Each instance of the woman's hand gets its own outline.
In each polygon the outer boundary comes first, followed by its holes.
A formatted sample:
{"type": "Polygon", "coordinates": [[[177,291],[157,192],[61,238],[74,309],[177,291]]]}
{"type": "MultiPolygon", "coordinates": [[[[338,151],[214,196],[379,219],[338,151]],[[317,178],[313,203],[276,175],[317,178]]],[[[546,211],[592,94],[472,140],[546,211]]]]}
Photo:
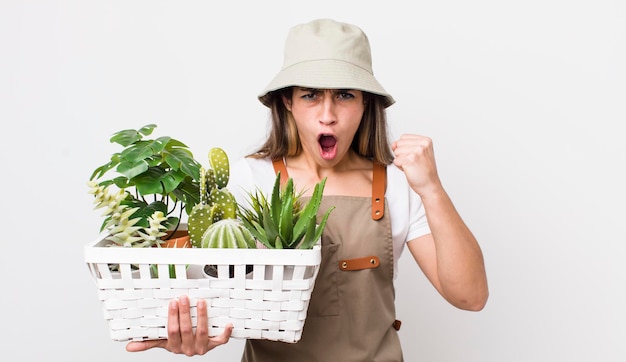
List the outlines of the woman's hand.
{"type": "Polygon", "coordinates": [[[404,172],[409,184],[418,195],[423,196],[427,193],[441,189],[441,183],[437,171],[432,141],[430,138],[424,136],[408,134],[403,134],[399,139],[392,143],[392,149],[395,155],[394,163],[398,168],[404,172]]]}
{"type": "Polygon", "coordinates": [[[232,324],[228,324],[221,335],[213,337],[208,337],[208,322],[206,301],[203,299],[199,299],[197,305],[197,324],[195,334],[192,327],[189,298],[186,296],[181,296],[178,301],[174,300],[170,302],[168,310],[168,339],[159,340],[137,341],[129,342],[126,347],[126,351],[133,352],[144,351],[156,347],[165,349],[173,353],[180,354],[184,354],[188,356],[201,355],[206,353],[210,350],[229,341],[233,328],[232,324]]]}

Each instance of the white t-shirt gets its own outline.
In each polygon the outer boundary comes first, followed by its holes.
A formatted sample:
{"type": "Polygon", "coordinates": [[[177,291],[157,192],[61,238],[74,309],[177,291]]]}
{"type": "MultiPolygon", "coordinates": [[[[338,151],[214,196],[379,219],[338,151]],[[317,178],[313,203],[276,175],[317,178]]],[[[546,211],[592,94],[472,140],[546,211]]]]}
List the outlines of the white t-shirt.
{"type": "MultiPolygon", "coordinates": [[[[386,213],[391,219],[391,227],[393,243],[394,269],[394,276],[397,275],[398,260],[404,248],[406,242],[431,232],[427,222],[424,208],[420,198],[409,186],[405,176],[394,164],[387,165],[387,186],[385,194],[387,208],[386,213]]],[[[269,159],[242,158],[230,165],[230,178],[227,188],[235,197],[238,202],[246,199],[247,192],[259,189],[266,195],[270,195],[276,177],[272,163],[269,159]]]]}

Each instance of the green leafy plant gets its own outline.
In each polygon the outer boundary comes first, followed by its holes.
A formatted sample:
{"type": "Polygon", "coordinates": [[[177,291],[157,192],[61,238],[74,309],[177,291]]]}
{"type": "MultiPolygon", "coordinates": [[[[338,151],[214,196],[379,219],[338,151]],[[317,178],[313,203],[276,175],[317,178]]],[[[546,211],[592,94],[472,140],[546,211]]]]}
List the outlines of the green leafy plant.
{"type": "Polygon", "coordinates": [[[248,205],[239,205],[238,212],[239,217],[249,231],[253,234],[256,239],[266,247],[272,249],[311,249],[320,238],[329,216],[334,207],[329,208],[322,217],[321,222],[317,225],[317,214],[319,209],[326,180],[325,178],[315,186],[310,200],[306,203],[301,202],[302,192],[296,192],[292,178],[288,178],[283,189],[280,184],[280,173],[278,171],[269,200],[259,189],[248,193],[248,205]]]}
{"type": "Polygon", "coordinates": [[[89,192],[94,195],[95,209],[104,208],[102,230],[108,230],[111,235],[109,239],[121,245],[139,247],[158,245],[162,239],[177,230],[180,224],[183,212],[189,213],[199,201],[199,192],[200,164],[194,158],[188,146],[176,139],[166,136],[151,139],[146,137],[151,135],[157,126],[152,123],[137,130],[128,129],[117,132],[110,138],[110,142],[118,144],[124,148],[120,151],[113,154],[108,162],[94,170],[88,182],[89,192]]]}

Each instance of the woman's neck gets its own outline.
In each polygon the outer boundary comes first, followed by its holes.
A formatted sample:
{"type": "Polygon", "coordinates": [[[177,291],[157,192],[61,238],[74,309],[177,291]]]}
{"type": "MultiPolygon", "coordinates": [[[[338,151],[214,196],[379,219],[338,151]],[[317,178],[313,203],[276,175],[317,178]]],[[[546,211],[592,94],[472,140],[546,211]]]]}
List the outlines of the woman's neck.
{"type": "Polygon", "coordinates": [[[367,196],[371,196],[372,170],[372,161],[351,151],[339,162],[331,167],[327,167],[317,164],[313,158],[300,155],[286,159],[286,165],[289,176],[293,179],[297,190],[303,190],[305,195],[310,195],[316,183],[325,178],[327,179],[324,191],[324,195],[367,196]]]}

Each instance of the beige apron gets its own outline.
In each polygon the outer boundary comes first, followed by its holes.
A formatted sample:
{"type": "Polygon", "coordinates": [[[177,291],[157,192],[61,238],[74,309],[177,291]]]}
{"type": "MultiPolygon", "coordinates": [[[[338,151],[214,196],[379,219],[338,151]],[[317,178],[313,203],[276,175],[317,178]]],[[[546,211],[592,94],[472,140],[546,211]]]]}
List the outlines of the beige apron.
{"type": "MultiPolygon", "coordinates": [[[[311,299],[301,339],[296,344],[265,340],[247,340],[242,358],[244,362],[261,361],[266,362],[291,361],[306,362],[310,361],[333,362],[370,362],[379,361],[398,362],[403,360],[401,348],[397,332],[400,322],[395,320],[395,293],[393,283],[393,251],[389,214],[384,218],[384,209],[375,203],[384,205],[385,169],[383,165],[374,174],[373,197],[324,196],[319,212],[320,216],[331,206],[335,205],[322,236],[322,261],[311,299]]],[[[281,175],[286,177],[285,165],[281,162],[282,167],[281,175]]]]}

